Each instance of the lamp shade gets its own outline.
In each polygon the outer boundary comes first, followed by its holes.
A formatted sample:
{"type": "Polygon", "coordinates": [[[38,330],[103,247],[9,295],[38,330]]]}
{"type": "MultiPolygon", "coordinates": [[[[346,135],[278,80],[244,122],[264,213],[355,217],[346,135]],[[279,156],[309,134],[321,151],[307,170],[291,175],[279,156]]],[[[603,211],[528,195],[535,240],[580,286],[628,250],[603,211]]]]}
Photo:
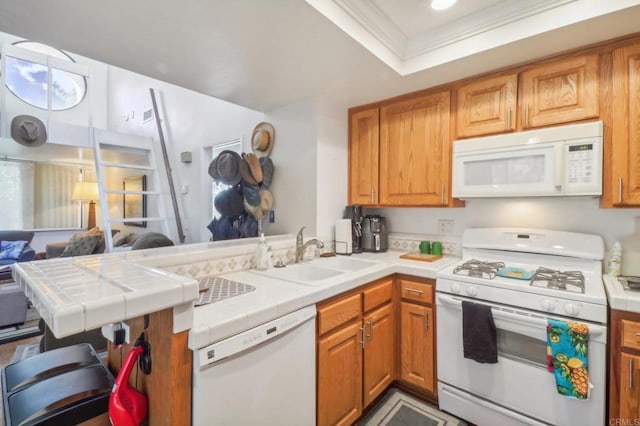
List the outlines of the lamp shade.
{"type": "Polygon", "coordinates": [[[80,181],[76,183],[73,190],[72,199],[74,201],[95,201],[99,199],[98,187],[97,182],[80,181]]]}

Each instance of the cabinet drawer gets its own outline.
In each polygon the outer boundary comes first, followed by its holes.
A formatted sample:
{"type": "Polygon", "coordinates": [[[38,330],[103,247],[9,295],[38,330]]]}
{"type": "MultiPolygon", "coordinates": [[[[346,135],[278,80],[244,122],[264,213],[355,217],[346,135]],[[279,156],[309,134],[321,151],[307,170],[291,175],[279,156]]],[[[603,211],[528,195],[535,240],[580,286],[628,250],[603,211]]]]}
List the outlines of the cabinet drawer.
{"type": "Polygon", "coordinates": [[[626,320],[622,320],[622,346],[631,349],[640,350],[640,323],[638,322],[626,320]]]}
{"type": "Polygon", "coordinates": [[[392,277],[378,284],[374,284],[366,288],[363,293],[364,297],[364,311],[366,312],[391,300],[392,296],[392,286],[393,282],[392,277]]]}
{"type": "Polygon", "coordinates": [[[361,313],[361,293],[350,295],[322,305],[318,309],[318,334],[321,335],[329,331],[341,326],[354,319],[360,317],[361,313]]]}
{"type": "Polygon", "coordinates": [[[401,279],[400,282],[401,297],[404,299],[409,300],[426,303],[433,304],[433,294],[432,285],[430,284],[412,281],[401,279]]]}

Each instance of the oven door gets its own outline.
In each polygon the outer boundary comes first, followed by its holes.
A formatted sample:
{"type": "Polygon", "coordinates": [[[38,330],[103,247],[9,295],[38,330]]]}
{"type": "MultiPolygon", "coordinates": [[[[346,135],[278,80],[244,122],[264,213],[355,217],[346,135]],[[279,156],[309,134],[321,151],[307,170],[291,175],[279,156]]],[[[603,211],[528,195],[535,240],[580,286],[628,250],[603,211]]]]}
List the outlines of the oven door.
{"type": "Polygon", "coordinates": [[[601,425],[605,423],[606,328],[602,325],[587,323],[590,333],[588,351],[589,381],[593,386],[588,400],[579,400],[559,395],[556,389],[554,375],[547,370],[546,334],[547,318],[544,314],[437,292],[437,342],[439,393],[441,408],[479,424],[489,424],[497,418],[510,419],[512,424],[541,424],[533,419],[556,425],[601,425]],[[462,300],[491,305],[498,338],[498,364],[483,364],[463,357],[462,320],[462,300]],[[443,387],[452,391],[443,393],[443,387]]]}

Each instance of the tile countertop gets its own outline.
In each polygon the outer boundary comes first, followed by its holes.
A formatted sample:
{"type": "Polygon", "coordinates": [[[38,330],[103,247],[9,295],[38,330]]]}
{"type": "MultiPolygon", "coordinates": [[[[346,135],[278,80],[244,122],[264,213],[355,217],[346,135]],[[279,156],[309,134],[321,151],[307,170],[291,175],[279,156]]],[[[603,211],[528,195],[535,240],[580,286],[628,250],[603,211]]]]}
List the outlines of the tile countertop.
{"type": "Polygon", "coordinates": [[[25,293],[57,338],[63,337],[99,327],[103,325],[137,317],[168,308],[187,305],[187,309],[174,310],[174,318],[177,311],[182,313],[181,323],[192,322],[192,301],[198,299],[198,284],[195,279],[170,273],[161,269],[140,265],[116,254],[63,258],[15,264],[13,272],[15,281],[25,293]]]}
{"type": "MultiPolygon", "coordinates": [[[[390,251],[382,253],[369,253],[353,254],[350,258],[371,261],[372,266],[320,281],[311,286],[264,276],[256,271],[247,270],[227,273],[219,276],[226,279],[256,286],[254,291],[207,305],[194,308],[194,323],[189,335],[189,349],[196,350],[296,310],[319,302],[375,280],[396,273],[435,279],[438,270],[459,259],[453,256],[446,256],[434,262],[426,262],[400,259],[399,256],[405,253],[400,251],[390,251]]],[[[309,262],[321,266],[324,259],[320,258],[309,262]]]]}
{"type": "Polygon", "coordinates": [[[603,275],[603,279],[608,300],[608,303],[611,309],[622,311],[640,313],[640,291],[634,290],[624,290],[617,277],[607,275],[603,275]]]}

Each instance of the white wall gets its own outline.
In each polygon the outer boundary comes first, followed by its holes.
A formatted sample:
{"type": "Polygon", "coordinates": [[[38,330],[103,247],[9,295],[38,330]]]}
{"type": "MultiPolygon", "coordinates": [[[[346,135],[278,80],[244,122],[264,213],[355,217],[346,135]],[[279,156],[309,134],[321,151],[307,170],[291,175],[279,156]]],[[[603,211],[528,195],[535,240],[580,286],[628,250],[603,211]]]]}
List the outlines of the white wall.
{"type": "Polygon", "coordinates": [[[309,100],[305,100],[277,110],[271,111],[265,116],[265,120],[271,123],[275,129],[275,143],[271,156],[274,163],[274,174],[271,188],[274,198],[275,223],[263,222],[263,229],[265,233],[270,235],[288,233],[296,234],[302,226],[306,226],[304,233],[308,237],[316,234],[316,206],[318,202],[317,185],[317,136],[315,103],[309,100]]]}

